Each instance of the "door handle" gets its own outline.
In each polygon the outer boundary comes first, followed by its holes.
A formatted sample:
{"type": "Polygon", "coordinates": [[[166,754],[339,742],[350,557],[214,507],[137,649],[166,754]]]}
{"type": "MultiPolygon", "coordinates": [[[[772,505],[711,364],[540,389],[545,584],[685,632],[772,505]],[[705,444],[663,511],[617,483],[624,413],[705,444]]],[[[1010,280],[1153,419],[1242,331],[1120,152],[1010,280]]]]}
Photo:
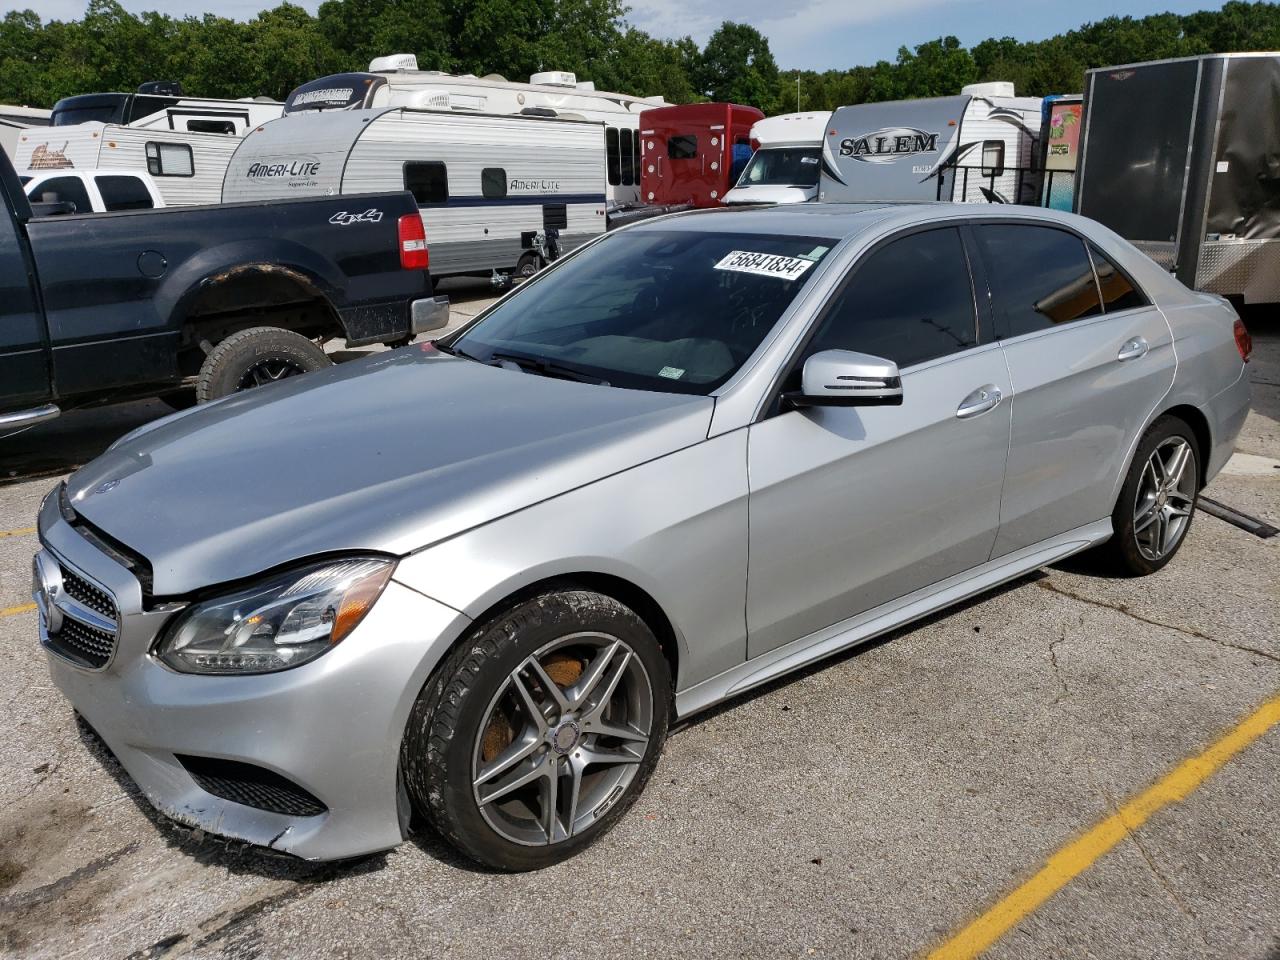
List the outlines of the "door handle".
{"type": "Polygon", "coordinates": [[[1123,344],[1118,353],[1117,360],[1121,362],[1138,359],[1146,355],[1150,348],[1148,343],[1145,338],[1139,336],[1130,339],[1123,344]]]}
{"type": "Polygon", "coordinates": [[[987,384],[975,390],[963,399],[956,411],[956,417],[962,419],[971,418],[992,410],[999,404],[1002,398],[1002,392],[993,384],[987,384]]]}

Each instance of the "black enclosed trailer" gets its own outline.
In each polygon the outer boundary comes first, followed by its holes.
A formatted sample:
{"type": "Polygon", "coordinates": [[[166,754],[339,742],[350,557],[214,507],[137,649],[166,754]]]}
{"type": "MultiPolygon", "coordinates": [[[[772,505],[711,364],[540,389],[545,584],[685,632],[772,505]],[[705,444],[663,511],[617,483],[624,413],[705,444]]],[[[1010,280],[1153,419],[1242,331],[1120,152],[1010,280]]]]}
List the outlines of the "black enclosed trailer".
{"type": "Polygon", "coordinates": [[[1254,302],[1280,302],[1280,53],[1240,53],[1203,56],[1096,69],[1086,73],[1084,121],[1075,199],[1076,212],[1102,222],[1138,246],[1191,287],[1254,302]]]}

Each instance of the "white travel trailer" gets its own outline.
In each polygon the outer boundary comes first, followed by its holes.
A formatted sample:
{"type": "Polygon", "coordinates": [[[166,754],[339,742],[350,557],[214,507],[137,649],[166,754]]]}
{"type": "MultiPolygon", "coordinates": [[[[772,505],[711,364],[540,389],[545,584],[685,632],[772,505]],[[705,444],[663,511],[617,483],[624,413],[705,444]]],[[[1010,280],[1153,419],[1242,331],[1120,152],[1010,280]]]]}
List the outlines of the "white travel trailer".
{"type": "MultiPolygon", "coordinates": [[[[513,271],[526,277],[537,270],[541,262],[569,251],[606,230],[604,137],[601,123],[558,118],[480,115],[384,107],[286,116],[254,130],[243,139],[226,172],[223,202],[408,190],[415,196],[424,222],[433,276],[513,271]]],[[[361,208],[355,196],[349,221],[381,218],[381,210],[361,208]]]]}
{"type": "Polygon", "coordinates": [[[50,111],[41,109],[21,106],[0,105],[0,147],[12,160],[15,156],[16,148],[21,131],[34,127],[48,126],[50,119],[50,111]]]}
{"type": "Polygon", "coordinates": [[[184,132],[92,122],[26,130],[20,134],[13,165],[20,171],[43,172],[54,170],[145,169],[153,179],[167,205],[213,204],[219,201],[227,165],[241,138],[217,133],[184,132]]]}
{"type": "Polygon", "coordinates": [[[1041,98],[1015,97],[1012,83],[999,82],[967,85],[959,96],[863,104],[841,107],[834,112],[824,140],[819,200],[844,202],[941,200],[957,202],[1038,203],[1041,176],[1038,162],[1041,125],[1041,98]]]}
{"type": "Polygon", "coordinates": [[[643,110],[667,104],[663,97],[642,97],[596,90],[592,82],[579,82],[572,72],[550,71],[534,74],[528,83],[514,82],[494,73],[481,77],[418,69],[416,57],[410,53],[373,59],[368,72],[333,75],[308,82],[292,91],[285,100],[284,113],[394,107],[469,113],[555,117],[602,122],[607,164],[607,197],[611,206],[636,202],[639,198],[640,169],[639,116],[643,110]]]}
{"type": "Polygon", "coordinates": [[[823,143],[832,115],[830,111],[786,114],[760,120],[751,127],[750,138],[757,148],[736,184],[724,197],[724,204],[761,203],[789,203],[813,200],[817,197],[823,143]]]}
{"type": "Polygon", "coordinates": [[[72,126],[92,122],[174,131],[242,136],[250,128],[281,116],[283,103],[263,97],[235,99],[196,98],[184,96],[178,83],[152,82],[141,85],[136,93],[92,93],[63,98],[54,105],[51,120],[53,126],[72,126]]]}

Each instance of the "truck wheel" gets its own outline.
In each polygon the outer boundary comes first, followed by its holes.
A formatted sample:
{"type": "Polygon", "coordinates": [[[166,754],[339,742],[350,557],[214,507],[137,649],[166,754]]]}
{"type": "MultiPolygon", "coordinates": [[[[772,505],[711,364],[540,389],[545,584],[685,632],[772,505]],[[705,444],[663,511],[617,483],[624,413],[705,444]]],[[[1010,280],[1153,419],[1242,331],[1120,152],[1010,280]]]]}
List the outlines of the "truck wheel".
{"type": "Polygon", "coordinates": [[[273,327],[255,327],[240,331],[222,340],[205,359],[198,374],[196,391],[199,402],[204,403],[224,397],[236,392],[323,368],[331,363],[323,350],[312,341],[295,332],[273,327]]]}
{"type": "Polygon", "coordinates": [[[519,279],[524,280],[532,277],[542,268],[543,262],[541,258],[538,254],[531,252],[527,252],[522,255],[517,264],[515,274],[519,279]]]}

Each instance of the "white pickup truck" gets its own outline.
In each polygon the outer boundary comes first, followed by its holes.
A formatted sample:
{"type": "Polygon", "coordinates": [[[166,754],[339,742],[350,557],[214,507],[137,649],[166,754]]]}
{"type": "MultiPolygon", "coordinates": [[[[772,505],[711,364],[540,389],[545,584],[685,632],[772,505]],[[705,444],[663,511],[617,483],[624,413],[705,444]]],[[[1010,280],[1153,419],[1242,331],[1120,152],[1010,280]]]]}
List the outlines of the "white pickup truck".
{"type": "Polygon", "coordinates": [[[62,169],[45,171],[27,170],[20,175],[25,193],[32,202],[41,203],[68,202],[74,204],[76,213],[101,212],[147,209],[164,207],[165,203],[151,177],[146,171],[123,169],[77,171],[62,169]]]}

